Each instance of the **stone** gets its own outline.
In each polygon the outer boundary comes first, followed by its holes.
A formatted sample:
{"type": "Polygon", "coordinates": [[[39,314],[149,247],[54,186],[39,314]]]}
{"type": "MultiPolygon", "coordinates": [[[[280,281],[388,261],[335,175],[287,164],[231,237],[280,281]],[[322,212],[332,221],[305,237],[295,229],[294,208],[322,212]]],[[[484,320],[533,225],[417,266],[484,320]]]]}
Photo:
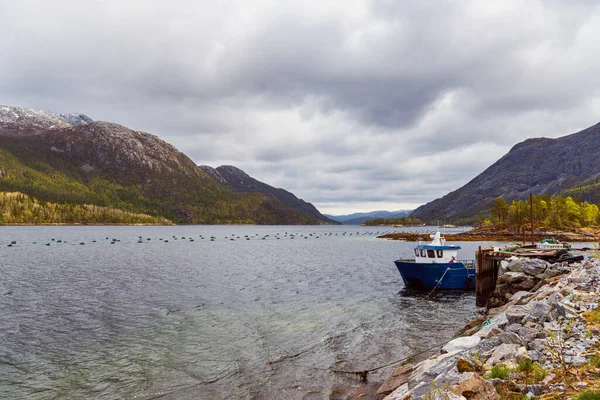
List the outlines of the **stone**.
{"type": "Polygon", "coordinates": [[[586,285],[591,282],[591,278],[589,274],[586,269],[578,269],[580,270],[575,270],[571,272],[568,277],[569,282],[571,282],[579,285],[583,284],[586,285]]]}
{"type": "Polygon", "coordinates": [[[479,376],[473,373],[471,376],[459,382],[452,388],[452,392],[458,395],[460,395],[471,400],[488,400],[499,399],[499,396],[494,387],[491,383],[483,379],[479,376]]]}
{"type": "Polygon", "coordinates": [[[530,313],[523,318],[522,322],[545,322],[549,315],[551,310],[551,306],[544,300],[541,301],[536,301],[529,303],[531,307],[530,313]]]}
{"type": "Polygon", "coordinates": [[[529,384],[523,391],[523,392],[532,393],[533,396],[540,396],[542,393],[542,386],[538,384],[529,384]]]}
{"type": "Polygon", "coordinates": [[[519,291],[515,293],[514,293],[509,300],[509,301],[513,302],[512,301],[516,302],[516,304],[519,304],[519,301],[531,295],[531,293],[527,291],[519,291]]]}
{"type": "Polygon", "coordinates": [[[451,392],[447,393],[436,393],[433,399],[434,400],[466,400],[468,399],[464,397],[451,392]]]}
{"type": "Polygon", "coordinates": [[[528,275],[521,272],[507,272],[497,279],[497,286],[496,291],[501,294],[508,293],[515,293],[519,291],[527,291],[531,289],[536,285],[537,281],[534,277],[528,275]]]}
{"type": "Polygon", "coordinates": [[[518,348],[516,353],[515,356],[517,362],[521,361],[525,359],[531,359],[527,351],[526,347],[523,346],[518,348]]]}
{"type": "Polygon", "coordinates": [[[498,336],[494,336],[492,337],[484,338],[477,346],[469,350],[467,354],[468,354],[470,359],[474,359],[474,356],[477,351],[480,359],[485,355],[486,356],[490,354],[493,349],[494,349],[502,343],[498,336]]]}
{"type": "Polygon", "coordinates": [[[505,328],[506,333],[507,332],[513,332],[518,334],[522,327],[524,326],[519,323],[513,323],[509,325],[505,328]]]}
{"type": "Polygon", "coordinates": [[[525,316],[529,314],[531,309],[531,303],[525,305],[514,305],[510,307],[506,310],[506,317],[509,324],[521,323],[525,316]]]}
{"type": "Polygon", "coordinates": [[[391,375],[381,385],[377,391],[378,394],[386,395],[391,393],[399,387],[407,383],[414,377],[415,371],[415,366],[411,364],[396,367],[391,375]]]}
{"type": "Polygon", "coordinates": [[[515,344],[522,345],[525,343],[524,342],[519,335],[513,332],[504,332],[497,335],[501,342],[507,344],[515,344]]]}
{"type": "Polygon", "coordinates": [[[517,333],[522,340],[526,343],[535,340],[539,332],[539,330],[526,326],[521,326],[517,333]]]}
{"type": "Polygon", "coordinates": [[[503,312],[490,319],[490,323],[484,326],[477,332],[472,335],[477,336],[481,338],[486,338],[496,327],[501,329],[505,327],[508,323],[507,317],[505,312],[503,312]]]}
{"type": "Polygon", "coordinates": [[[529,358],[533,361],[539,361],[541,357],[541,353],[535,350],[529,350],[528,352],[529,358]]]}
{"type": "Polygon", "coordinates": [[[519,261],[508,266],[508,270],[515,272],[520,272],[532,276],[534,276],[544,272],[548,268],[549,263],[543,260],[534,258],[530,259],[523,258],[518,260],[519,261]]]}
{"type": "Polygon", "coordinates": [[[514,344],[501,344],[495,349],[493,351],[490,357],[485,364],[489,366],[492,366],[496,364],[514,362],[517,352],[521,346],[514,344]]]}
{"type": "Polygon", "coordinates": [[[561,263],[556,263],[548,266],[545,271],[537,275],[536,274],[536,278],[542,280],[546,280],[560,275],[567,274],[571,271],[570,267],[561,263]]]}
{"type": "Polygon", "coordinates": [[[552,373],[548,373],[544,378],[543,377],[542,384],[547,385],[555,378],[556,378],[556,374],[552,373]]]}
{"type": "Polygon", "coordinates": [[[464,337],[460,337],[452,340],[442,347],[442,352],[449,353],[465,350],[469,349],[476,346],[481,340],[481,338],[477,336],[468,336],[464,337]]]}
{"type": "Polygon", "coordinates": [[[588,358],[576,355],[572,356],[568,355],[565,355],[564,358],[566,363],[569,364],[573,365],[578,366],[585,364],[588,362],[588,358]]]}

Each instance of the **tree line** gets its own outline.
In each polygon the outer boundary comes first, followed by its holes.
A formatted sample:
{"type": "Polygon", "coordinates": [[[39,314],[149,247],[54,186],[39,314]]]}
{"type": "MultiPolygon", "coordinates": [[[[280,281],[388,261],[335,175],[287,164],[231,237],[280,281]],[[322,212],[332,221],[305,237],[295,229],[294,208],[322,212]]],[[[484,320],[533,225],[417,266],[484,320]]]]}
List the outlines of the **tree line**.
{"type": "Polygon", "coordinates": [[[368,226],[389,225],[415,226],[422,226],[423,222],[420,219],[411,217],[403,217],[399,218],[378,218],[367,220],[362,224],[368,226]]]}
{"type": "Polygon", "coordinates": [[[17,192],[0,192],[0,224],[121,224],[172,224],[166,218],[151,216],[146,214],[129,212],[114,208],[87,204],[71,204],[65,203],[61,204],[43,201],[17,192]]]}
{"type": "MultiPolygon", "coordinates": [[[[585,201],[578,201],[569,196],[553,195],[532,195],[533,216],[536,226],[540,226],[557,229],[568,228],[595,227],[600,226],[600,210],[599,205],[585,201]]],[[[491,220],[483,220],[483,224],[502,224],[511,227],[518,227],[531,222],[531,208],[528,200],[514,200],[509,203],[503,198],[499,197],[494,202],[490,210],[491,220]]]]}

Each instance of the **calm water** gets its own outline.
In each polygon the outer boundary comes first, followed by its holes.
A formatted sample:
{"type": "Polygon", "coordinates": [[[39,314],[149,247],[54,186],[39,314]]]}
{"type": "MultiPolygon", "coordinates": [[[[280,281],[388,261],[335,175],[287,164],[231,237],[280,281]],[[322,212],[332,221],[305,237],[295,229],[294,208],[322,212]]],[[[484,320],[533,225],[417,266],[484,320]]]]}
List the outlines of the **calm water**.
{"type": "MultiPolygon", "coordinates": [[[[332,373],[328,369],[364,370],[416,353],[448,338],[476,314],[473,294],[435,294],[431,300],[422,301],[422,295],[406,292],[392,260],[411,256],[413,244],[374,238],[388,228],[374,227],[337,227],[181,226],[177,227],[0,227],[0,399],[327,399],[334,385],[348,386],[357,385],[355,378],[332,373]],[[13,240],[18,242],[12,248],[6,245],[13,240]]],[[[462,258],[472,258],[478,243],[463,243],[462,258]]],[[[383,378],[392,370],[387,367],[369,379],[383,378]]]]}

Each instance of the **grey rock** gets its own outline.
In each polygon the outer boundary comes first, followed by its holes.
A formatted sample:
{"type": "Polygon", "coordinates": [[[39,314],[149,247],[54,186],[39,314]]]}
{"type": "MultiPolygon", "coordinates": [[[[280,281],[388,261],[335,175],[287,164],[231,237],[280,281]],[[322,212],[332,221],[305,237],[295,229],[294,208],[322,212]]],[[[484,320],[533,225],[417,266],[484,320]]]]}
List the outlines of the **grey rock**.
{"type": "Polygon", "coordinates": [[[534,259],[521,258],[516,261],[512,262],[508,265],[508,269],[513,272],[519,272],[524,273],[528,275],[534,276],[544,272],[549,264],[545,261],[540,259],[534,259]]]}
{"type": "Polygon", "coordinates": [[[510,332],[519,333],[519,332],[523,326],[522,324],[518,323],[513,323],[507,326],[506,326],[505,330],[506,332],[510,332]]]}
{"type": "Polygon", "coordinates": [[[575,355],[572,356],[565,356],[565,361],[567,364],[571,364],[577,366],[585,364],[589,361],[586,357],[575,355]]]}
{"type": "Polygon", "coordinates": [[[477,332],[472,336],[477,336],[483,338],[487,337],[494,329],[498,328],[502,329],[508,324],[508,320],[506,314],[504,312],[497,315],[490,319],[490,323],[484,326],[477,332]]]}
{"type": "Polygon", "coordinates": [[[525,343],[527,343],[533,341],[537,336],[540,331],[537,329],[525,326],[523,326],[519,329],[518,334],[525,343]]]}
{"type": "Polygon", "coordinates": [[[527,291],[519,291],[515,293],[514,293],[509,300],[510,302],[514,301],[518,303],[515,304],[520,304],[519,301],[532,295],[532,293],[527,291]]]}
{"type": "Polygon", "coordinates": [[[504,362],[508,362],[515,361],[515,358],[520,346],[516,344],[501,344],[492,351],[490,358],[486,361],[486,365],[492,366],[504,362]]]}
{"type": "Polygon", "coordinates": [[[540,396],[542,393],[543,388],[542,385],[536,384],[529,384],[526,389],[523,389],[523,391],[527,390],[527,393],[531,393],[535,396],[540,396]]]}
{"type": "Polygon", "coordinates": [[[529,350],[528,352],[529,358],[533,361],[539,361],[541,357],[541,355],[538,351],[534,350],[529,350]]]}
{"type": "Polygon", "coordinates": [[[474,352],[478,352],[480,360],[484,355],[487,356],[492,353],[490,352],[502,343],[498,336],[489,337],[484,339],[475,347],[467,352],[468,358],[473,361],[474,357],[474,352]]]}
{"type": "Polygon", "coordinates": [[[535,340],[528,342],[527,345],[528,349],[537,351],[541,353],[543,353],[546,349],[547,343],[546,339],[535,339],[535,340]]]}
{"type": "Polygon", "coordinates": [[[517,334],[513,332],[504,332],[496,336],[501,340],[501,342],[505,344],[513,344],[524,345],[525,343],[518,334],[517,334]]]}
{"type": "Polygon", "coordinates": [[[542,280],[559,275],[568,273],[572,270],[571,269],[568,265],[569,264],[565,265],[561,263],[554,263],[556,264],[551,264],[545,271],[537,275],[536,274],[536,278],[542,280]]]}
{"type": "Polygon", "coordinates": [[[514,305],[509,307],[505,312],[507,320],[509,324],[521,323],[525,316],[529,314],[532,306],[530,302],[529,304],[525,305],[514,305]]]}
{"type": "Polygon", "coordinates": [[[551,307],[545,300],[541,300],[543,301],[528,303],[531,305],[531,309],[530,313],[523,318],[523,322],[544,322],[548,318],[551,308],[551,307]]]}
{"type": "Polygon", "coordinates": [[[573,283],[580,285],[583,284],[587,285],[590,282],[591,278],[589,274],[586,269],[580,269],[570,272],[572,273],[568,276],[568,280],[573,283]]]}
{"type": "Polygon", "coordinates": [[[531,276],[521,272],[507,272],[497,279],[497,290],[501,293],[515,293],[519,291],[527,291],[533,288],[537,282],[535,278],[531,276]],[[503,289],[503,292],[498,289],[503,289]]]}
{"type": "Polygon", "coordinates": [[[481,338],[477,336],[468,336],[464,337],[460,337],[452,340],[442,347],[442,352],[451,353],[457,351],[462,351],[476,346],[481,340],[481,338]]]}

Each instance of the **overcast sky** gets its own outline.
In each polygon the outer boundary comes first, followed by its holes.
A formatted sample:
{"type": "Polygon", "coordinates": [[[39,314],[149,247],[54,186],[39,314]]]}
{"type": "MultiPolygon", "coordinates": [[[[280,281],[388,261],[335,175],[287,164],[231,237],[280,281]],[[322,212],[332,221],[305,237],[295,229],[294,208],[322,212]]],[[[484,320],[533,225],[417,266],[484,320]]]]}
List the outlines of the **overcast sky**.
{"type": "Polygon", "coordinates": [[[114,122],[158,135],[202,165],[235,165],[263,182],[286,189],[317,206],[323,212],[338,214],[360,211],[412,209],[464,185],[507,152],[513,145],[530,137],[559,137],[600,122],[600,6],[596,0],[498,1],[301,0],[163,1],[139,0],[65,1],[0,0],[0,104],[44,109],[56,112],[82,112],[94,119],[114,122]]]}

